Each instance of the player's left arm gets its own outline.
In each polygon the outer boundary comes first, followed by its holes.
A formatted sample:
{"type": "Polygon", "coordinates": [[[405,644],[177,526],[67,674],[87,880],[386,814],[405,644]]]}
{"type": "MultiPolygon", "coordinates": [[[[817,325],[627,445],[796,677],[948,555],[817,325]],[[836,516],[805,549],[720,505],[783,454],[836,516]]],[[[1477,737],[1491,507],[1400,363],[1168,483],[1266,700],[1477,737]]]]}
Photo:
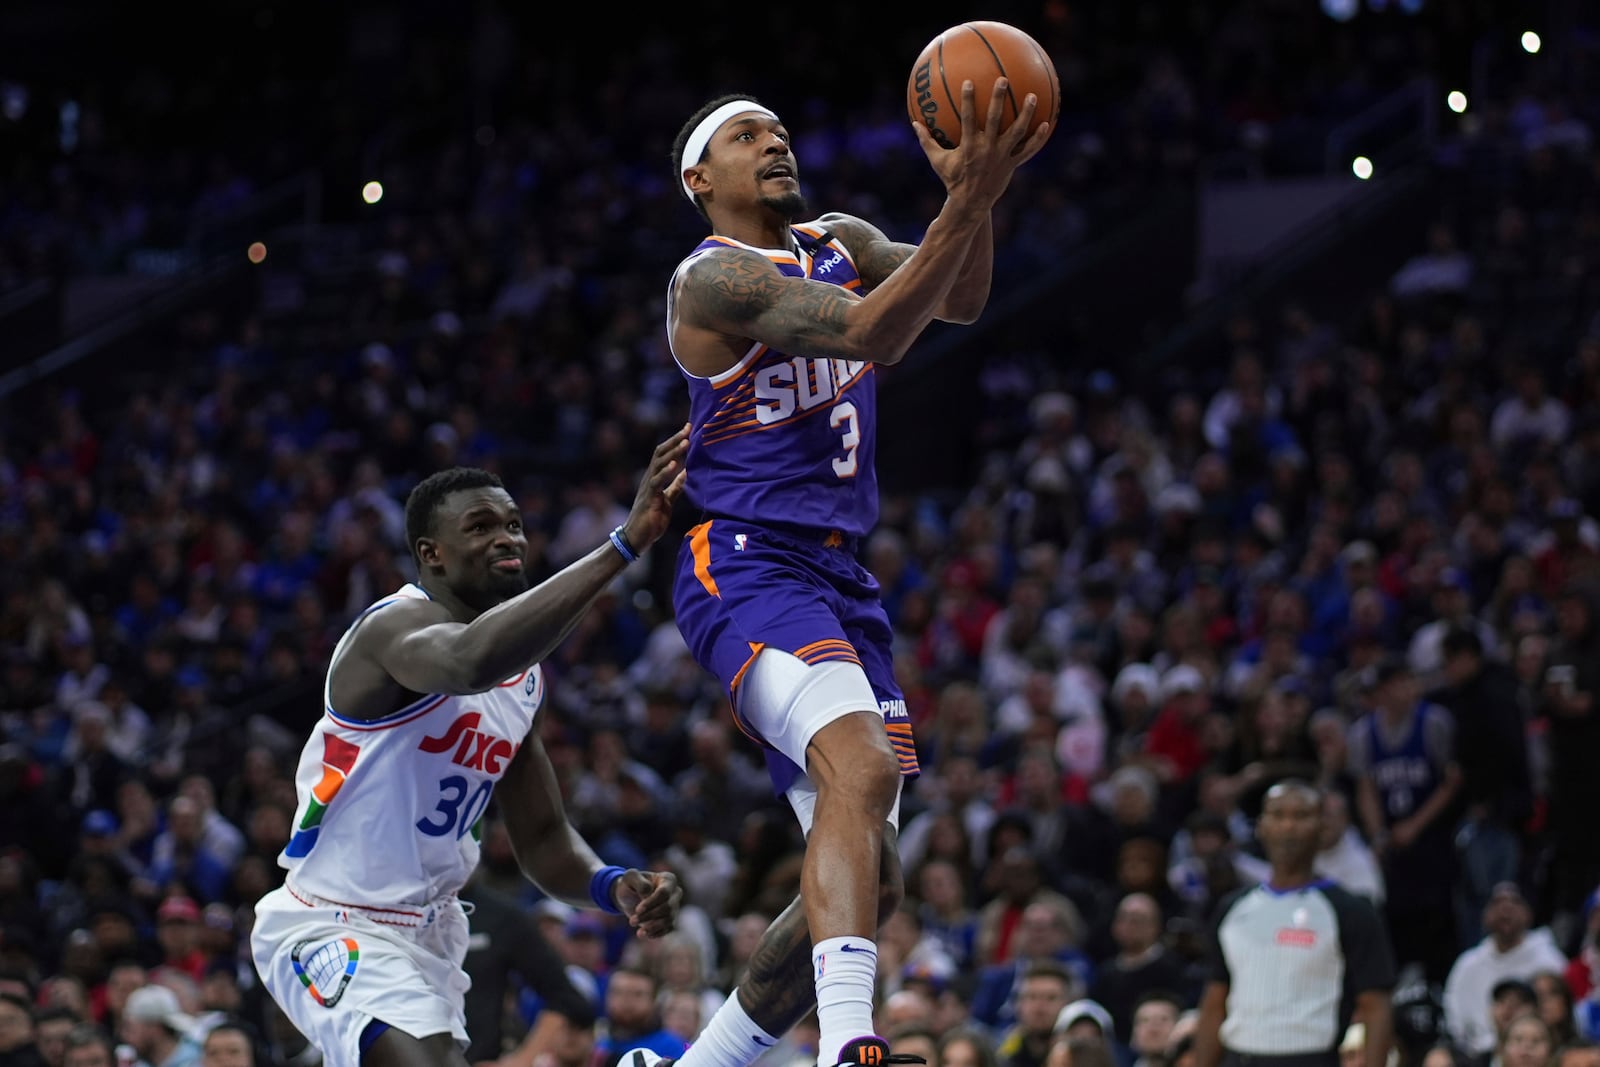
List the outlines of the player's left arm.
{"type": "MultiPolygon", "coordinates": [[[[496,796],[517,862],[525,875],[549,895],[577,907],[596,907],[589,890],[596,875],[606,866],[568,820],[555,771],[536,728],[531,730],[496,789],[496,796]]],[[[610,885],[610,902],[641,936],[660,937],[674,928],[683,893],[675,874],[631,869],[610,885]]]]}
{"type": "MultiPolygon", "coordinates": [[[[915,245],[893,241],[877,227],[857,217],[839,213],[829,213],[817,220],[839,238],[849,250],[866,290],[870,291],[885,280],[917,250],[915,245]]],[[[941,321],[963,324],[975,322],[987,304],[992,278],[993,254],[992,222],[986,217],[969,245],[960,273],[934,316],[941,321]]]]}

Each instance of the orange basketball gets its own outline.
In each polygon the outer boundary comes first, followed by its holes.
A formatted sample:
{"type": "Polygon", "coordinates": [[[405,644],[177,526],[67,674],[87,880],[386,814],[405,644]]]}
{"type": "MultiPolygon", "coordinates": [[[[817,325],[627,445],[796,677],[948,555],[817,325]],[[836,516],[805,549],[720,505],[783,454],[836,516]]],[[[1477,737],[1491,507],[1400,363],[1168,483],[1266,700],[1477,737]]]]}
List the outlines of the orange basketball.
{"type": "Polygon", "coordinates": [[[1009,24],[992,21],[971,21],[940,32],[921,52],[913,67],[907,89],[908,110],[913,120],[925,124],[939,145],[952,149],[960,142],[960,106],[962,83],[970,79],[974,83],[977,122],[984,122],[995,78],[1003,76],[1010,80],[1004,120],[1008,127],[1015,119],[1028,93],[1038,95],[1035,123],[1050,122],[1053,131],[1060,107],[1060,89],[1057,71],[1045,50],[1031,35],[1009,24]]]}

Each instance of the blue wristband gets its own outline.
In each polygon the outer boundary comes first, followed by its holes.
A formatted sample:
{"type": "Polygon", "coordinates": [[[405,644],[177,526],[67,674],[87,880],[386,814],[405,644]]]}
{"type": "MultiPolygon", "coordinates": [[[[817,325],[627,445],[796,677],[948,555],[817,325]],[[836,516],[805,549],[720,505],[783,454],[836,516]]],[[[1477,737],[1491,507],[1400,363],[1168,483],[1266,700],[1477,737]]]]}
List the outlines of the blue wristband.
{"type": "Polygon", "coordinates": [[[622,914],[612,897],[612,891],[616,882],[626,874],[625,868],[613,865],[600,868],[592,877],[589,889],[591,898],[597,907],[610,914],[622,914]]]}
{"type": "Polygon", "coordinates": [[[609,538],[612,544],[628,564],[632,564],[638,560],[638,554],[627,541],[621,525],[610,532],[609,538]]]}

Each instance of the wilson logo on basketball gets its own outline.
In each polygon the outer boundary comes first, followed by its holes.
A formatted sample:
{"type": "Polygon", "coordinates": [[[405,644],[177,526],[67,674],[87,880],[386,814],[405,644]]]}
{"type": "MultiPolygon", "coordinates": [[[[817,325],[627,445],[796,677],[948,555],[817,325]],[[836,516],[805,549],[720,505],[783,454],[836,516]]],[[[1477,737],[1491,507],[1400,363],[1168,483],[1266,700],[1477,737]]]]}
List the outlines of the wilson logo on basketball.
{"type": "Polygon", "coordinates": [[[481,732],[477,729],[481,721],[481,713],[469,712],[455,719],[442,735],[424,738],[418,745],[418,750],[429,753],[441,753],[455,749],[450,759],[452,763],[498,777],[515,755],[519,746],[505,739],[481,732]]]}
{"type": "Polygon", "coordinates": [[[1317,936],[1314,931],[1300,928],[1282,928],[1277,931],[1276,940],[1278,944],[1294,947],[1314,947],[1317,941],[1317,936]]]}

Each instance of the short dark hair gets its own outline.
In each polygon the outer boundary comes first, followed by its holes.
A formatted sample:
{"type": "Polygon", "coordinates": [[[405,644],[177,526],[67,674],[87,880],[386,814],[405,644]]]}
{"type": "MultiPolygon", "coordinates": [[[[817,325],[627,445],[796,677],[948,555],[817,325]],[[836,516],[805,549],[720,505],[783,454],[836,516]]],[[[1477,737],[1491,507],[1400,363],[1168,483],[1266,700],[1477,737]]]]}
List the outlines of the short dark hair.
{"type": "Polygon", "coordinates": [[[1148,1003],[1162,1002],[1172,1005],[1180,1015],[1185,1010],[1186,1002],[1177,992],[1162,988],[1157,988],[1148,990],[1136,998],[1133,1009],[1135,1013],[1141,1007],[1148,1003]]]}
{"type": "MultiPolygon", "coordinates": [[[[735,92],[722,95],[708,101],[686,120],[674,139],[670,155],[672,167],[672,189],[681,187],[683,170],[696,165],[703,159],[687,160],[683,158],[688,139],[698,125],[707,117],[719,108],[734,101],[745,100],[762,107],[766,107],[752,94],[735,92]]],[[[710,219],[697,196],[693,202],[703,218],[710,219]]]]}
{"type": "Polygon", "coordinates": [[[405,526],[409,549],[415,562],[420,563],[416,547],[419,539],[434,536],[436,513],[441,503],[453,493],[464,490],[490,488],[504,488],[502,480],[492,472],[474,467],[454,467],[432,474],[416,485],[408,496],[405,508],[405,526]]]}
{"type": "Polygon", "coordinates": [[[229,1014],[208,1028],[200,1042],[202,1046],[213,1034],[230,1032],[239,1034],[244,1038],[251,1051],[252,1063],[259,1064],[269,1062],[270,1058],[262,1035],[252,1023],[241,1017],[229,1014]]]}
{"type": "Polygon", "coordinates": [[[100,1045],[108,1051],[112,1051],[113,1045],[109,1035],[100,1027],[92,1023],[85,1023],[77,1024],[66,1036],[65,1046],[68,1050],[80,1048],[92,1045],[100,1045]]]}
{"type": "Polygon", "coordinates": [[[1070,989],[1075,986],[1075,979],[1071,971],[1061,962],[1051,959],[1039,959],[1031,962],[1027,965],[1022,977],[1024,981],[1035,978],[1054,978],[1060,980],[1070,989]]]}
{"type": "Polygon", "coordinates": [[[659,990],[660,983],[655,973],[647,968],[631,965],[620,965],[611,969],[609,978],[614,978],[620,975],[632,975],[640,977],[646,980],[650,983],[653,990],[659,990]]]}
{"type": "Polygon", "coordinates": [[[52,1004],[45,1007],[37,1009],[35,1013],[35,1023],[40,1024],[59,1019],[65,1019],[77,1022],[81,1020],[77,1012],[63,1004],[52,1004]]]}

